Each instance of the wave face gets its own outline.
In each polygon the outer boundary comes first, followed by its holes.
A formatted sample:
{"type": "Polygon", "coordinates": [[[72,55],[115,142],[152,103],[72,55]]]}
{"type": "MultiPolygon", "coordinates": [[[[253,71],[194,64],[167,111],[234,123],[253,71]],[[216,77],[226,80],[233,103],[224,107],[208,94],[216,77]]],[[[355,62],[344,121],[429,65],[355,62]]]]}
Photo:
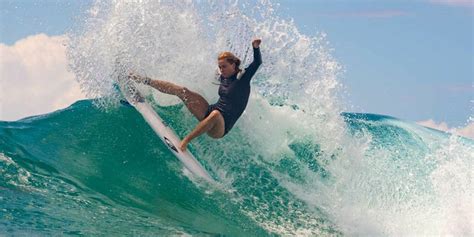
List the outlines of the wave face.
{"type": "MultiPolygon", "coordinates": [[[[323,149],[317,137],[295,135],[287,130],[285,143],[274,144],[275,140],[261,141],[268,145],[263,151],[260,144],[250,142],[244,130],[237,127],[228,138],[221,140],[200,137],[189,146],[191,150],[219,182],[220,186],[210,186],[194,181],[136,111],[131,106],[120,106],[105,112],[94,106],[90,100],[80,101],[65,109],[49,114],[27,118],[14,122],[0,122],[0,190],[2,219],[0,227],[4,233],[34,235],[66,234],[103,235],[134,235],[257,236],[288,235],[311,236],[436,234],[472,234],[472,162],[474,147],[473,141],[380,115],[345,113],[341,116],[347,125],[347,137],[353,141],[353,147],[338,147],[337,152],[329,154],[323,149]]],[[[156,109],[182,137],[197,123],[181,105],[162,107],[154,105],[156,109]]],[[[299,113],[292,108],[275,107],[274,114],[299,113]]]]}
{"type": "MultiPolygon", "coordinates": [[[[94,4],[69,34],[67,55],[73,72],[84,91],[92,100],[79,101],[64,110],[11,122],[0,122],[0,230],[15,235],[60,235],[69,234],[102,235],[285,236],[342,236],[472,235],[473,186],[472,163],[474,151],[473,141],[381,115],[345,113],[341,97],[345,90],[337,79],[342,67],[332,58],[330,46],[323,33],[313,37],[301,35],[293,21],[280,17],[276,6],[268,1],[99,1],[94,4]],[[117,76],[116,60],[141,74],[182,85],[200,93],[212,103],[218,99],[215,77],[216,62],[219,51],[230,50],[241,58],[246,66],[251,60],[250,43],[253,37],[262,37],[263,64],[253,79],[248,108],[225,139],[214,140],[205,136],[193,140],[189,148],[220,184],[211,186],[193,180],[134,109],[120,104],[120,96],[114,88],[117,76]]],[[[181,138],[196,125],[196,120],[176,99],[141,86],[140,90],[181,138]]]]}

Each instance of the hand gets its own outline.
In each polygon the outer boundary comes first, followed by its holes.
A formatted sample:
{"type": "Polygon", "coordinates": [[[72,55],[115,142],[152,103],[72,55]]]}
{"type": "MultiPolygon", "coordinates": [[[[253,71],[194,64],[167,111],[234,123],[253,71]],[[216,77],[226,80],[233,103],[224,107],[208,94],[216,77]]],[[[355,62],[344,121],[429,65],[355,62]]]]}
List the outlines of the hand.
{"type": "Polygon", "coordinates": [[[188,143],[190,143],[185,139],[183,139],[180,144],[179,147],[180,150],[184,152],[185,151],[186,151],[188,143]]]}
{"type": "Polygon", "coordinates": [[[254,39],[252,42],[252,46],[255,48],[259,48],[260,42],[261,44],[261,39],[254,39]]]}

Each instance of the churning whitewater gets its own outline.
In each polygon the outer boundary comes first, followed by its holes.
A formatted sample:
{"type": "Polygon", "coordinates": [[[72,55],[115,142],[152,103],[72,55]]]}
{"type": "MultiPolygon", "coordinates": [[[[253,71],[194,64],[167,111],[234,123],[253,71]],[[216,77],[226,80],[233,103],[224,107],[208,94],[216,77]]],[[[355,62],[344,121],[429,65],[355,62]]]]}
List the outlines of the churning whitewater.
{"type": "MultiPolygon", "coordinates": [[[[338,81],[343,68],[331,55],[332,50],[323,33],[313,36],[301,34],[292,20],[279,16],[277,5],[267,1],[105,1],[97,0],[68,34],[68,56],[70,70],[74,73],[83,90],[91,99],[78,101],[65,109],[12,122],[0,122],[0,232],[10,235],[128,235],[161,236],[166,235],[217,236],[342,236],[473,235],[473,175],[474,141],[434,130],[388,116],[344,112],[344,86],[338,81]],[[114,64],[117,58],[140,74],[185,86],[201,94],[211,103],[217,100],[217,54],[223,51],[232,51],[248,65],[252,59],[251,41],[255,37],[263,38],[261,48],[263,63],[252,81],[252,91],[247,109],[229,134],[223,139],[216,140],[203,136],[192,141],[188,148],[219,184],[212,185],[193,179],[133,107],[120,103],[122,96],[114,86],[118,75],[114,64]]],[[[198,122],[178,99],[139,85],[139,89],[156,111],[182,139],[198,122]]]]}

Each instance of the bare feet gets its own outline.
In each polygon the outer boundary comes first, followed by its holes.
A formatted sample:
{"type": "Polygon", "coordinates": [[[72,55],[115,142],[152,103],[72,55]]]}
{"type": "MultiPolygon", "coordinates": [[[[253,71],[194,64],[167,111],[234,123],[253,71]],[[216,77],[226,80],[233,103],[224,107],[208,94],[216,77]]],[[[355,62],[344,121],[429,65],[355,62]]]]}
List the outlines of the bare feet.
{"type": "Polygon", "coordinates": [[[130,71],[128,77],[128,78],[137,82],[139,82],[140,78],[141,79],[139,75],[132,71],[130,71]]]}
{"type": "Polygon", "coordinates": [[[179,149],[184,152],[185,151],[186,151],[188,143],[190,143],[185,139],[183,139],[183,142],[182,140],[179,146],[179,149]]]}
{"type": "Polygon", "coordinates": [[[150,79],[146,77],[143,77],[139,75],[132,71],[130,71],[128,76],[129,78],[130,79],[138,83],[140,83],[148,85],[150,83],[150,79]]]}

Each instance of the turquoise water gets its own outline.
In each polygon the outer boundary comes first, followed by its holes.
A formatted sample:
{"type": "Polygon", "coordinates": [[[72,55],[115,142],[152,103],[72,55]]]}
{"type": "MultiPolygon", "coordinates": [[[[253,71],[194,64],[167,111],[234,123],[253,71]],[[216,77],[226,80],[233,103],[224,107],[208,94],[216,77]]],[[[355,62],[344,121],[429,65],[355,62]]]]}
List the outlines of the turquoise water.
{"type": "MultiPolygon", "coordinates": [[[[474,234],[473,174],[474,144],[472,140],[426,128],[413,123],[382,115],[345,113],[344,87],[339,81],[343,68],[332,56],[332,49],[324,33],[308,36],[300,33],[293,21],[278,14],[278,7],[269,1],[118,1],[96,0],[68,33],[66,43],[69,68],[89,100],[79,101],[65,109],[12,122],[0,122],[0,235],[41,236],[59,235],[114,236],[377,236],[437,235],[468,236],[474,234]],[[234,52],[246,66],[251,62],[250,43],[253,37],[261,37],[263,64],[252,80],[252,91],[246,110],[230,133],[224,139],[214,140],[204,135],[192,141],[189,149],[219,183],[212,185],[194,180],[163,144],[134,108],[119,103],[121,96],[113,86],[120,71],[116,67],[117,58],[125,66],[139,74],[170,81],[198,92],[211,103],[217,101],[216,58],[219,52],[226,50],[234,52]]],[[[175,99],[139,85],[138,89],[177,133],[182,138],[193,129],[198,121],[175,99]]]]}
{"type": "MultiPolygon", "coordinates": [[[[348,126],[348,135],[355,139],[359,136],[372,137],[362,158],[333,155],[327,161],[319,144],[313,140],[294,139],[286,146],[291,152],[279,153],[279,159],[271,163],[264,157],[259,157],[258,147],[246,143],[241,131],[237,128],[230,136],[219,143],[207,138],[199,138],[191,144],[190,149],[221,184],[213,186],[193,181],[175,157],[171,154],[138,113],[131,106],[121,106],[107,112],[98,109],[88,100],[77,102],[64,110],[11,122],[0,122],[0,229],[2,233],[16,235],[155,235],[231,236],[316,235],[329,236],[383,233],[390,235],[402,234],[406,225],[397,215],[415,216],[419,221],[413,233],[440,233],[449,231],[450,221],[458,221],[456,229],[469,233],[471,226],[463,226],[462,213],[446,216],[446,212],[458,204],[454,201],[472,197],[469,177],[462,173],[470,170],[455,165],[472,166],[472,152],[474,146],[472,140],[457,138],[453,141],[448,134],[406,123],[393,118],[379,115],[346,113],[342,114],[348,126]],[[451,189],[453,197],[443,197],[438,189],[447,188],[452,185],[457,186],[451,189]],[[444,144],[458,147],[459,157],[455,153],[445,154],[444,144]],[[434,221],[445,225],[424,229],[434,221]],[[392,216],[392,222],[384,223],[385,214],[392,216]],[[230,144],[234,146],[226,151],[219,148],[230,144]],[[424,212],[430,213],[430,219],[423,219],[424,212]],[[359,222],[350,215],[359,216],[363,221],[359,222]]],[[[180,105],[162,107],[154,107],[182,137],[196,123],[180,105]]],[[[464,208],[472,207],[466,202],[464,208]]]]}

